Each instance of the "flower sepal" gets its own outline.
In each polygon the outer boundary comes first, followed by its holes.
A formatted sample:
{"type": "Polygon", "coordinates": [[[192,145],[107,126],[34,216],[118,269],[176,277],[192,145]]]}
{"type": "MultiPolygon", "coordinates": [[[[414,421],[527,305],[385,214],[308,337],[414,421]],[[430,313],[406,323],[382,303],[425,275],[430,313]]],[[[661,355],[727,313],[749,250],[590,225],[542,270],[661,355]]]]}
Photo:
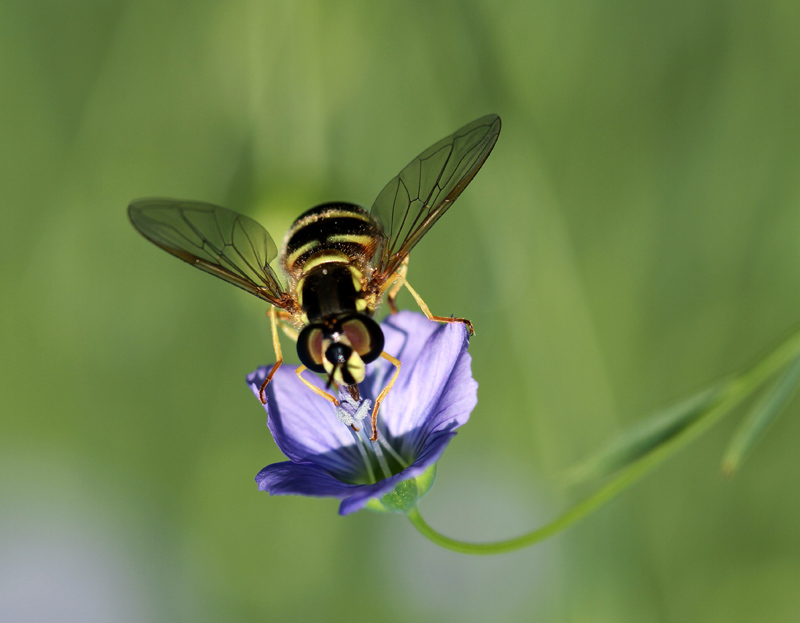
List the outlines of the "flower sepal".
{"type": "Polygon", "coordinates": [[[386,513],[392,512],[405,514],[417,505],[417,502],[432,488],[436,474],[436,465],[435,463],[419,476],[399,482],[391,492],[379,498],[371,498],[364,507],[375,512],[386,513]]]}

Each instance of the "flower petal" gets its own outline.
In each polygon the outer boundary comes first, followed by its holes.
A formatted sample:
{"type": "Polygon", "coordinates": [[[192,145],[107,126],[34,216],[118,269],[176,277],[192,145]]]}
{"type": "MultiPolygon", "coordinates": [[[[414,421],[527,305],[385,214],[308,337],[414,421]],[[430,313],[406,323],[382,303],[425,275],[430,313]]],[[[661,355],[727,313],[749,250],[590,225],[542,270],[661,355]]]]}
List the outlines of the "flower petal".
{"type": "Polygon", "coordinates": [[[435,398],[436,404],[430,408],[430,415],[425,419],[424,430],[425,436],[437,431],[450,430],[460,427],[467,422],[473,409],[477,404],[477,392],[478,384],[472,376],[471,367],[471,356],[464,350],[458,357],[442,392],[435,398]]]}
{"type": "MultiPolygon", "coordinates": [[[[443,325],[429,320],[421,314],[408,311],[402,311],[386,318],[381,324],[385,339],[384,350],[399,360],[402,365],[402,370],[418,359],[428,340],[443,325]]],[[[387,361],[381,358],[369,365],[367,377],[360,387],[365,396],[374,399],[386,385],[395,371],[395,367],[387,361]]],[[[405,374],[401,372],[401,378],[405,374]]]]}
{"type": "Polygon", "coordinates": [[[262,469],[255,478],[260,491],[268,491],[272,495],[301,495],[319,497],[346,497],[356,486],[342,482],[331,475],[319,466],[310,464],[299,464],[288,461],[270,465],[262,469]]]}
{"type": "MultiPolygon", "coordinates": [[[[297,463],[310,462],[320,466],[341,480],[350,481],[358,478],[364,465],[353,439],[345,426],[336,419],[333,405],[314,393],[300,381],[294,371],[295,367],[281,366],[265,389],[267,401],[265,408],[268,414],[268,426],[279,448],[288,458],[297,463]]],[[[250,375],[247,380],[256,396],[269,368],[263,366],[250,375]]],[[[315,375],[306,372],[308,381],[322,389],[322,381],[315,375]]]]}
{"type": "Polygon", "coordinates": [[[396,340],[402,330],[406,337],[398,352],[402,367],[396,383],[381,406],[381,418],[392,437],[410,436],[405,439],[405,444],[418,440],[434,430],[453,422],[457,426],[463,425],[477,402],[477,384],[471,377],[471,358],[467,352],[468,341],[466,328],[460,323],[440,324],[429,321],[421,315],[408,312],[391,317],[384,325],[388,343],[390,336],[396,340]]]}

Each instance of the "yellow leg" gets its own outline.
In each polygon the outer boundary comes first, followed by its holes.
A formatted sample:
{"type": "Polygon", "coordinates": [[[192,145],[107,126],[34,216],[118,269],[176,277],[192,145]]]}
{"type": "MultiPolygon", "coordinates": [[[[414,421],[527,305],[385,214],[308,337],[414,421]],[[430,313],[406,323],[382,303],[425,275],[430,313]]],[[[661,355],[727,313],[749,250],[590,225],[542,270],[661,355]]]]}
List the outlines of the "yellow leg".
{"type": "Polygon", "coordinates": [[[427,305],[410,285],[400,270],[393,275],[395,281],[392,287],[393,292],[398,285],[404,285],[412,295],[422,311],[429,320],[444,323],[454,323],[456,322],[464,324],[468,330],[470,335],[474,335],[475,333],[472,323],[468,320],[464,318],[457,318],[436,316],[431,313],[427,305]]]}
{"type": "Polygon", "coordinates": [[[298,336],[298,332],[289,321],[293,316],[284,310],[279,311],[277,311],[277,317],[281,329],[292,341],[297,342],[298,336]]]}
{"type": "Polygon", "coordinates": [[[377,430],[377,417],[379,406],[393,386],[399,374],[401,366],[401,362],[384,351],[381,354],[382,357],[391,363],[396,367],[396,371],[389,382],[376,399],[371,418],[372,430],[372,436],[369,438],[373,441],[376,441],[378,437],[377,430]]]}
{"type": "Polygon", "coordinates": [[[338,406],[339,402],[337,398],[321,389],[318,388],[302,377],[302,372],[308,369],[303,364],[296,369],[296,373],[299,379],[311,390],[318,395],[328,400],[334,404],[334,406],[338,406]]]}
{"type": "Polygon", "coordinates": [[[387,303],[389,306],[392,314],[396,314],[398,311],[395,300],[402,286],[408,271],[409,255],[407,255],[400,267],[396,272],[397,277],[393,281],[390,289],[387,295],[387,303]]]}
{"type": "Polygon", "coordinates": [[[276,362],[261,385],[259,391],[259,398],[262,404],[266,404],[265,389],[275,373],[281,365],[283,361],[281,348],[277,330],[277,325],[278,321],[276,308],[272,306],[269,311],[269,315],[271,323],[271,329],[273,346],[276,357],[276,362]]]}
{"type": "Polygon", "coordinates": [[[296,342],[297,340],[297,332],[289,325],[288,321],[292,316],[285,311],[272,306],[268,313],[270,319],[273,347],[276,357],[276,362],[260,387],[259,392],[259,398],[262,404],[266,404],[265,389],[280,366],[283,362],[282,351],[277,330],[278,326],[291,339],[296,342]]]}

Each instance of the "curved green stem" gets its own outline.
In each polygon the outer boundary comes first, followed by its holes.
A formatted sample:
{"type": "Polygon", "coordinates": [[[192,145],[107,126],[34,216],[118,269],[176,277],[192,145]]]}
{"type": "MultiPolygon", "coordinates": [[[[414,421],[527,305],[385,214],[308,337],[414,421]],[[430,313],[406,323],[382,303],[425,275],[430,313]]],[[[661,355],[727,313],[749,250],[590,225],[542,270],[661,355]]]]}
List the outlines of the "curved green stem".
{"type": "Polygon", "coordinates": [[[602,506],[688,444],[720,420],[776,373],[800,355],[800,330],[798,330],[773,351],[748,370],[734,378],[721,390],[715,403],[708,407],[707,411],[690,425],[621,471],[597,491],[573,506],[550,523],[523,535],[506,540],[484,543],[474,543],[457,540],[443,535],[435,530],[425,521],[415,506],[406,515],[421,534],[441,547],[465,554],[482,555],[496,554],[518,550],[535,544],[558,533],[602,506]]]}

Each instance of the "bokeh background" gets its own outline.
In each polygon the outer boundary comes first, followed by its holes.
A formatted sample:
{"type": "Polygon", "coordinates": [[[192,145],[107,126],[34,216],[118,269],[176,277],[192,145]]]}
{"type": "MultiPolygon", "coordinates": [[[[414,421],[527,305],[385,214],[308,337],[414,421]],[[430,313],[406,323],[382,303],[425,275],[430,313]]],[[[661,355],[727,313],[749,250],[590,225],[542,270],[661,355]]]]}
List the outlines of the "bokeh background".
{"type": "Polygon", "coordinates": [[[733,480],[722,479],[718,464],[735,423],[726,422],[596,514],[541,547],[485,560],[441,551],[418,535],[403,517],[361,513],[341,519],[336,501],[267,497],[252,480],[262,466],[281,459],[243,377],[273,357],[262,302],[164,255],[132,230],[124,210],[134,197],[161,195],[212,201],[263,221],[278,242],[295,215],[318,202],[341,198],[369,206],[381,187],[421,150],[479,115],[498,112],[505,123],[496,149],[460,201],[415,250],[408,277],[436,313],[469,316],[478,330],[470,348],[480,389],[478,407],[440,462],[438,481],[421,508],[431,524],[454,537],[482,540],[516,535],[557,515],[576,495],[559,485],[563,471],[639,418],[756,359],[800,322],[800,4],[794,0],[638,2],[627,0],[372,2],[8,0],[0,4],[0,186],[3,222],[0,346],[0,619],[4,621],[532,621],[607,622],[800,620],[799,413],[792,405],[733,480]]]}

